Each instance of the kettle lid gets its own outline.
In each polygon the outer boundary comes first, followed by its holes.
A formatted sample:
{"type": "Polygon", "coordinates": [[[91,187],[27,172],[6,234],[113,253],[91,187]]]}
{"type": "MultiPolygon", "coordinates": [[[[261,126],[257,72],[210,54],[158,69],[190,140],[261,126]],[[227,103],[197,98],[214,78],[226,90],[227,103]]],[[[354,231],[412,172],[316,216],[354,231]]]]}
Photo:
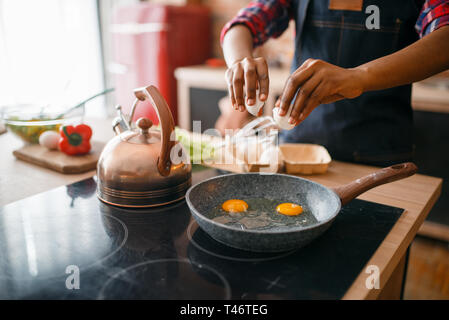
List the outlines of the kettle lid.
{"type": "Polygon", "coordinates": [[[159,132],[149,131],[153,124],[152,121],[147,118],[142,117],[138,119],[136,123],[137,127],[136,129],[126,131],[120,134],[121,140],[127,142],[135,144],[141,144],[146,145],[151,144],[160,143],[161,139],[159,132]]]}

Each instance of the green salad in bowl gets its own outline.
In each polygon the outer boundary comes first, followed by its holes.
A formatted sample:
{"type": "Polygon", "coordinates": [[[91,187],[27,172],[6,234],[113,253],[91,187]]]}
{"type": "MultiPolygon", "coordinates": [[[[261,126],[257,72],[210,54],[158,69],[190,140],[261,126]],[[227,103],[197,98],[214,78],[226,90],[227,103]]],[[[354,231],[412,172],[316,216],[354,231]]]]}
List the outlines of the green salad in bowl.
{"type": "Polygon", "coordinates": [[[54,131],[59,131],[59,128],[63,125],[81,121],[84,114],[84,106],[75,109],[68,113],[63,112],[68,109],[44,107],[36,105],[24,104],[8,106],[2,108],[0,112],[3,121],[7,129],[28,143],[36,144],[39,143],[39,137],[43,132],[51,130],[54,131]]]}

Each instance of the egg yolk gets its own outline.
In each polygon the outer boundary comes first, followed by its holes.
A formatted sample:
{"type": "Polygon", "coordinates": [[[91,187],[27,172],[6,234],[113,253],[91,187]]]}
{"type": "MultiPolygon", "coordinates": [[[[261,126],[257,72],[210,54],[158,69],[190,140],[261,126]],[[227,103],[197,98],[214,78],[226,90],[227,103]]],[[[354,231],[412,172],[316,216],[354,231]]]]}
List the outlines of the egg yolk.
{"type": "Polygon", "coordinates": [[[292,203],[281,203],[283,204],[279,204],[276,208],[276,211],[279,213],[290,216],[293,216],[301,214],[303,212],[303,208],[299,205],[292,203]]]}
{"type": "Polygon", "coordinates": [[[228,212],[242,212],[247,210],[248,209],[248,205],[245,201],[241,200],[233,199],[232,199],[225,201],[222,205],[222,209],[228,212]]]}

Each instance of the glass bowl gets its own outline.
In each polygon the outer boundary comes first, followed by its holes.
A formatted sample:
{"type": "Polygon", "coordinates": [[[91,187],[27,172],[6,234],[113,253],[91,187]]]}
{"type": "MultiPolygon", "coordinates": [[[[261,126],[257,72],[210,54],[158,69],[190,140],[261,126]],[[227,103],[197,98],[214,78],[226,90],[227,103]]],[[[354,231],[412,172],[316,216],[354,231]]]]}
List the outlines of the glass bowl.
{"type": "Polygon", "coordinates": [[[20,105],[6,106],[1,109],[1,117],[7,129],[19,137],[25,142],[35,144],[39,142],[39,137],[42,132],[51,130],[54,131],[59,131],[60,126],[81,122],[84,116],[85,106],[83,105],[66,113],[68,109],[64,108],[44,107],[36,105],[26,104],[18,104],[20,105]]]}

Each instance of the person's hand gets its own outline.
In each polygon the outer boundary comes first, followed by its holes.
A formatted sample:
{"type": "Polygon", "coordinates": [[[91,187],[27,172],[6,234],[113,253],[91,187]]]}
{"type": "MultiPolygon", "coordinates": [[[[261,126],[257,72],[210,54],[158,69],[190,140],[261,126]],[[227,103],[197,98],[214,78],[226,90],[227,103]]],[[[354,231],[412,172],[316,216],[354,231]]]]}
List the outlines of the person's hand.
{"type": "Polygon", "coordinates": [[[269,84],[268,67],[265,59],[261,57],[257,58],[245,58],[234,63],[226,72],[226,79],[228,86],[229,94],[232,105],[235,110],[245,111],[245,106],[244,97],[246,92],[247,104],[251,106],[255,104],[256,100],[256,91],[259,87],[259,99],[264,102],[267,98],[269,90],[269,84]]]}
{"type": "Polygon", "coordinates": [[[277,101],[275,106],[280,108],[280,115],[285,116],[296,94],[297,94],[289,119],[289,123],[297,125],[302,121],[319,105],[333,102],[347,98],[354,98],[362,94],[363,90],[362,71],[357,69],[345,69],[320,60],[308,59],[289,77],[286,83],[281,96],[277,101]]]}

